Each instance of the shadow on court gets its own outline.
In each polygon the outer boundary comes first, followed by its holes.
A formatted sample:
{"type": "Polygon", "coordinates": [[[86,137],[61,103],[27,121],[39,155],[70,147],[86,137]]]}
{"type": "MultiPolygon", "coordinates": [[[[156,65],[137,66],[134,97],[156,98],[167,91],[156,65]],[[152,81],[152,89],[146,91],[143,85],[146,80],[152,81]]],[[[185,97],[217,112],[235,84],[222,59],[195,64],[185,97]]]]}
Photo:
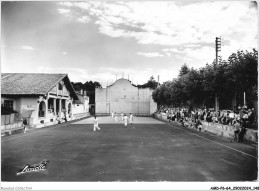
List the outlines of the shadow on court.
{"type": "Polygon", "coordinates": [[[1,148],[2,153],[1,172],[2,181],[46,181],[64,181],[68,182],[73,181],[95,182],[100,181],[121,181],[125,182],[144,181],[150,182],[159,181],[251,181],[257,179],[257,151],[255,146],[243,144],[230,143],[229,140],[202,134],[198,136],[176,126],[171,126],[163,123],[153,124],[144,123],[134,124],[134,129],[130,124],[126,129],[121,122],[115,123],[103,123],[99,124],[101,131],[93,132],[93,124],[88,123],[82,124],[70,124],[63,126],[51,128],[34,133],[18,136],[11,140],[6,139],[2,139],[1,148]],[[34,165],[40,162],[44,159],[50,160],[46,170],[26,173],[19,175],[15,174],[26,164],[34,165]]]}

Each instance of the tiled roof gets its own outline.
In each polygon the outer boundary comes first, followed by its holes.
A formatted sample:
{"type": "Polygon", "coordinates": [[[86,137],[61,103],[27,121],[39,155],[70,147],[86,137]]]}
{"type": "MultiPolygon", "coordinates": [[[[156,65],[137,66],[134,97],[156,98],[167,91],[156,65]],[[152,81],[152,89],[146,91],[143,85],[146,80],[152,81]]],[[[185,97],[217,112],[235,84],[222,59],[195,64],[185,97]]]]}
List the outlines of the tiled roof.
{"type": "Polygon", "coordinates": [[[44,95],[50,91],[59,81],[67,76],[67,74],[54,74],[34,73],[2,73],[1,76],[1,94],[16,95],[44,95]]]}

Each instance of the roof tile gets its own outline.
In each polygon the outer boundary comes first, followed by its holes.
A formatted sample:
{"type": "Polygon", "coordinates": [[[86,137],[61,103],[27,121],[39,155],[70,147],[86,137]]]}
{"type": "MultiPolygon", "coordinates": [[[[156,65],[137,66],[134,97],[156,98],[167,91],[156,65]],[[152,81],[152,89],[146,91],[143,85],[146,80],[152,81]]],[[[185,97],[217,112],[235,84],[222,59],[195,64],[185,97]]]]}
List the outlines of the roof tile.
{"type": "Polygon", "coordinates": [[[26,94],[43,95],[47,93],[62,79],[68,75],[66,74],[54,74],[34,73],[2,73],[1,76],[1,94],[8,94],[13,95],[22,94],[26,94]]]}

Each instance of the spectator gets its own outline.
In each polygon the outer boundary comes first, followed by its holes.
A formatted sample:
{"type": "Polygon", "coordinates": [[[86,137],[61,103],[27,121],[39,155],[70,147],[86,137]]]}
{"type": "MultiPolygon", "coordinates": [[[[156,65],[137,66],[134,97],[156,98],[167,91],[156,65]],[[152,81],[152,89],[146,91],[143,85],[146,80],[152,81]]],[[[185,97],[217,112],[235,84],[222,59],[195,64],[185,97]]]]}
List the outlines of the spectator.
{"type": "Polygon", "coordinates": [[[212,120],[211,111],[209,110],[206,114],[206,121],[208,122],[212,122],[212,120]]]}
{"type": "Polygon", "coordinates": [[[64,110],[64,118],[66,124],[67,121],[66,110],[64,110]]]}
{"type": "Polygon", "coordinates": [[[244,110],[242,109],[240,110],[239,111],[239,115],[241,116],[239,116],[241,120],[242,120],[244,113],[243,114],[244,110]]]}
{"type": "Polygon", "coordinates": [[[252,125],[254,121],[254,114],[250,108],[248,111],[248,120],[250,123],[252,125]]]}
{"type": "Polygon", "coordinates": [[[225,126],[227,123],[228,113],[229,112],[225,110],[224,112],[223,123],[225,126]]]}
{"type": "Polygon", "coordinates": [[[25,117],[23,120],[24,133],[26,133],[27,127],[27,121],[25,117]]]}
{"type": "Polygon", "coordinates": [[[173,121],[177,120],[176,119],[176,115],[177,114],[173,113],[171,119],[173,121]]]}
{"type": "Polygon", "coordinates": [[[217,123],[218,123],[218,119],[217,114],[218,116],[217,112],[213,112],[212,116],[213,114],[212,118],[212,122],[217,123]]]}
{"type": "Polygon", "coordinates": [[[224,113],[223,109],[220,113],[219,120],[223,125],[224,122],[224,113]]]}
{"type": "Polygon", "coordinates": [[[233,121],[235,117],[235,115],[233,111],[231,111],[228,116],[228,124],[233,125],[233,121]]]}
{"type": "Polygon", "coordinates": [[[205,108],[202,113],[202,117],[201,120],[205,120],[206,118],[206,116],[207,112],[205,108]]]}
{"type": "Polygon", "coordinates": [[[247,111],[244,110],[243,112],[243,116],[241,120],[242,120],[242,124],[245,126],[246,126],[248,119],[248,115],[247,111]]]}
{"type": "Polygon", "coordinates": [[[240,115],[237,111],[234,115],[233,125],[234,125],[236,121],[240,122],[240,115]]]}
{"type": "Polygon", "coordinates": [[[235,126],[234,137],[232,141],[235,142],[239,142],[239,137],[240,129],[240,125],[239,121],[236,121],[234,125],[235,126]]]}
{"type": "Polygon", "coordinates": [[[199,117],[198,114],[198,111],[196,111],[195,114],[195,121],[196,123],[199,117]]]}
{"type": "Polygon", "coordinates": [[[56,119],[59,125],[60,123],[61,125],[61,120],[59,116],[58,114],[56,119]]]}
{"type": "Polygon", "coordinates": [[[171,119],[171,114],[169,113],[167,115],[167,119],[169,120],[169,124],[171,119]]]}
{"type": "Polygon", "coordinates": [[[256,119],[256,114],[254,108],[250,109],[252,110],[252,112],[254,120],[256,119]]]}
{"type": "Polygon", "coordinates": [[[199,128],[198,129],[200,132],[202,128],[202,124],[199,118],[196,124],[195,123],[195,128],[199,128]]]}
{"type": "Polygon", "coordinates": [[[247,130],[245,126],[245,124],[243,124],[238,136],[238,142],[243,142],[244,136],[245,135],[247,130]]]}
{"type": "Polygon", "coordinates": [[[177,112],[177,121],[179,121],[181,116],[179,109],[177,112]]]}

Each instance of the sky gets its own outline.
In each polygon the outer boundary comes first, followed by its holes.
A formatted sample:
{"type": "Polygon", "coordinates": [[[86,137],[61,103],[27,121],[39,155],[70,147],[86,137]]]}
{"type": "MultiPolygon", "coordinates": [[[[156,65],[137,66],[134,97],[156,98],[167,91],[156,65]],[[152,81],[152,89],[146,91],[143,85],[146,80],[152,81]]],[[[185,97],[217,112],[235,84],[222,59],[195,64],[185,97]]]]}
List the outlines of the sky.
{"type": "Polygon", "coordinates": [[[142,84],[148,81],[152,75],[162,83],[177,77],[181,66],[185,63],[190,67],[197,69],[213,62],[215,58],[215,38],[221,36],[222,44],[220,55],[225,59],[238,50],[246,50],[250,51],[254,48],[258,49],[258,8],[256,3],[249,1],[76,1],[52,1],[48,2],[40,1],[17,1],[13,2],[2,2],[1,7],[1,72],[36,73],[67,73],[72,82],[99,81],[103,87],[112,83],[116,80],[123,77],[132,81],[136,84],[142,84]]]}

